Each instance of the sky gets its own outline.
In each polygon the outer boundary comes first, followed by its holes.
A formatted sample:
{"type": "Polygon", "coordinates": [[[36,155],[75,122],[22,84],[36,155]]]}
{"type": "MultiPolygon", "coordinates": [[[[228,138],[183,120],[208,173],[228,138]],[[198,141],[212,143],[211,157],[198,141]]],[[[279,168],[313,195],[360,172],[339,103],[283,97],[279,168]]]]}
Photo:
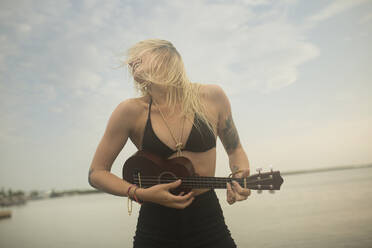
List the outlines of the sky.
{"type": "MultiPolygon", "coordinates": [[[[372,117],[371,108],[372,48],[372,1],[368,0],[281,0],[248,0],[128,1],[93,1],[1,0],[0,8],[0,187],[25,190],[88,188],[87,176],[92,157],[105,129],[109,117],[116,106],[123,100],[138,96],[126,69],[119,66],[127,49],[138,41],[151,38],[170,40],[182,55],[189,78],[194,82],[220,85],[229,97],[241,142],[249,158],[252,173],[260,166],[265,172],[271,163],[275,170],[286,171],[368,163],[372,163],[372,117]]],[[[218,141],[216,177],[229,175],[228,158],[222,146],[218,141]]],[[[123,162],[137,150],[129,141],[114,163],[112,172],[120,177],[123,162]]]]}

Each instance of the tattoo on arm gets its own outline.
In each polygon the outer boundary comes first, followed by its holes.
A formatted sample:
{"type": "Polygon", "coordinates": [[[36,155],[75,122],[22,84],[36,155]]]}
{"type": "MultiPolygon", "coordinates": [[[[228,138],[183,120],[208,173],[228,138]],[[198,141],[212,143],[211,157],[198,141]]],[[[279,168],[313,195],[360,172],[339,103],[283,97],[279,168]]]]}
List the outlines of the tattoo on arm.
{"type": "Polygon", "coordinates": [[[221,137],[223,139],[221,139],[227,152],[227,153],[231,153],[233,151],[238,147],[239,143],[239,137],[235,126],[232,119],[232,118],[231,114],[226,121],[225,124],[226,127],[222,130],[221,137]]]}
{"type": "Polygon", "coordinates": [[[232,165],[231,169],[232,173],[234,173],[238,171],[239,169],[240,168],[236,165],[232,165]]]}

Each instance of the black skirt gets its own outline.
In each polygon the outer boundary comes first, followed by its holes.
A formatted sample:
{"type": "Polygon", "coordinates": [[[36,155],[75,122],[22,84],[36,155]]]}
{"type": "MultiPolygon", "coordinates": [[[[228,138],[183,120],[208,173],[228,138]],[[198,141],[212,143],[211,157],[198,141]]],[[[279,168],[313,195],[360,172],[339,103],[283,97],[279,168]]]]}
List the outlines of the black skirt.
{"type": "Polygon", "coordinates": [[[222,211],[218,199],[214,190],[211,190],[195,197],[194,201],[186,208],[181,210],[167,207],[152,203],[144,203],[141,207],[138,219],[137,228],[134,240],[134,248],[165,248],[169,247],[176,248],[195,248],[199,247],[207,248],[211,247],[216,248],[234,248],[236,246],[225,223],[222,211]]]}

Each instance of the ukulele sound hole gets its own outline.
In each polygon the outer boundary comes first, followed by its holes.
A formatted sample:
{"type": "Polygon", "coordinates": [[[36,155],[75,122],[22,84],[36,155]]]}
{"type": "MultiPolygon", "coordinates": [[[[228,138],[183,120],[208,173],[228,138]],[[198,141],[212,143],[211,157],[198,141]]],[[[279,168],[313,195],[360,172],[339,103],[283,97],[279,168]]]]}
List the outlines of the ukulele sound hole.
{"type": "Polygon", "coordinates": [[[165,171],[161,173],[158,178],[158,182],[159,184],[164,183],[170,183],[178,179],[176,175],[174,173],[167,171],[165,171]]]}

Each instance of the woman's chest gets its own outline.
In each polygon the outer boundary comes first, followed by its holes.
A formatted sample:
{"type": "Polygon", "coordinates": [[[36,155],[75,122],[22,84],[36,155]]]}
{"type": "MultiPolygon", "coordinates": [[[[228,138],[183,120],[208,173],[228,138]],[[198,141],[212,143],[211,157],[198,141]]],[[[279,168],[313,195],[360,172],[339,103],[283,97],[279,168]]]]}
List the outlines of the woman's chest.
{"type": "Polygon", "coordinates": [[[196,114],[186,117],[179,111],[175,111],[172,113],[162,113],[158,110],[153,108],[149,111],[145,111],[136,122],[136,124],[130,137],[132,141],[140,151],[145,147],[155,148],[153,149],[163,151],[172,155],[172,151],[176,151],[179,149],[200,152],[207,150],[215,146],[215,135],[217,126],[218,114],[214,109],[209,107],[206,112],[207,112],[206,117],[208,121],[208,124],[196,114]]]}

